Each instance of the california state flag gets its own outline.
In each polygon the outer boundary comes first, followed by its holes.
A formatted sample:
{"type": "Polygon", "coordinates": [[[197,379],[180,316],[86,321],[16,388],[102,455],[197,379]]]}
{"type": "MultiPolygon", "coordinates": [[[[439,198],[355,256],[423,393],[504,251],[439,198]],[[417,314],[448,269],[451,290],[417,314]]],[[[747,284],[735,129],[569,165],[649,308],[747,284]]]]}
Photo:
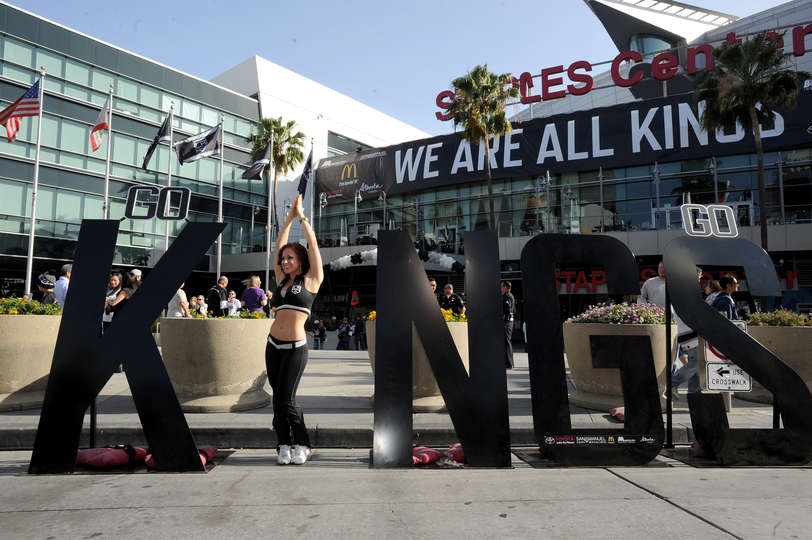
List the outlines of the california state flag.
{"type": "Polygon", "coordinates": [[[101,110],[94,126],[91,131],[90,138],[91,147],[94,152],[100,147],[102,139],[102,132],[108,129],[108,121],[110,110],[110,97],[108,96],[107,100],[101,110]]]}

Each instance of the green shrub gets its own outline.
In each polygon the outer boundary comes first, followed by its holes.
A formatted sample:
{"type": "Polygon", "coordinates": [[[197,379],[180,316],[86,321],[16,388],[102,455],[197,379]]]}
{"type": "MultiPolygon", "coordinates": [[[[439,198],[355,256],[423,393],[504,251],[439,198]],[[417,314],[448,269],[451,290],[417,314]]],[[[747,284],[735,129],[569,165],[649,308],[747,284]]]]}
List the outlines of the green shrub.
{"type": "Polygon", "coordinates": [[[791,327],[808,326],[812,326],[812,320],[809,316],[805,315],[785,309],[779,309],[772,312],[757,312],[752,314],[748,322],[750,326],[787,326],[791,327]]]}
{"type": "Polygon", "coordinates": [[[0,314],[23,315],[61,315],[63,309],[57,304],[43,304],[37,301],[31,301],[20,298],[0,298],[0,314]]]}

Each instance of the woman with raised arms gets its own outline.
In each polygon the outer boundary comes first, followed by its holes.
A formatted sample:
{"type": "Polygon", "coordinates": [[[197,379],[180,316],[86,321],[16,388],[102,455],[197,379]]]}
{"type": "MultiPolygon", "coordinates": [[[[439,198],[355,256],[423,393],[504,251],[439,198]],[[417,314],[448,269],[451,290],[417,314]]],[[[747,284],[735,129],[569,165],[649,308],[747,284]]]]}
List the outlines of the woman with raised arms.
{"type": "Polygon", "coordinates": [[[304,464],[310,455],[310,443],[301,408],[297,406],[295,399],[297,389],[307,362],[307,345],[305,324],[311,314],[312,305],[324,277],[321,256],[314,231],[304,213],[301,194],[294,201],[291,211],[279,233],[275,248],[277,260],[274,270],[278,286],[270,304],[276,315],[271,327],[266,350],[266,362],[268,378],[273,392],[273,427],[277,436],[278,454],[277,462],[282,465],[291,463],[304,464]],[[292,221],[298,217],[308,244],[308,249],[296,242],[287,243],[292,221]]]}

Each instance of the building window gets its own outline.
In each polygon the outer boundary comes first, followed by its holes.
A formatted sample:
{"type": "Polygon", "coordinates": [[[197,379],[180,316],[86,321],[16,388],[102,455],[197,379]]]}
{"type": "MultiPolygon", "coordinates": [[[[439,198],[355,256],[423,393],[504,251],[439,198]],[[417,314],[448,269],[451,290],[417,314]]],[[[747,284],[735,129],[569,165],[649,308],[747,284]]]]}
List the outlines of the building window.
{"type": "Polygon", "coordinates": [[[328,132],[328,156],[332,156],[341,155],[358,151],[359,150],[366,150],[372,148],[371,146],[363,144],[357,141],[341,135],[332,132],[328,132]]]}
{"type": "Polygon", "coordinates": [[[655,53],[672,48],[674,45],[660,37],[651,35],[641,34],[633,36],[630,40],[629,49],[638,52],[643,55],[645,59],[649,60],[653,57],[655,53]]]}

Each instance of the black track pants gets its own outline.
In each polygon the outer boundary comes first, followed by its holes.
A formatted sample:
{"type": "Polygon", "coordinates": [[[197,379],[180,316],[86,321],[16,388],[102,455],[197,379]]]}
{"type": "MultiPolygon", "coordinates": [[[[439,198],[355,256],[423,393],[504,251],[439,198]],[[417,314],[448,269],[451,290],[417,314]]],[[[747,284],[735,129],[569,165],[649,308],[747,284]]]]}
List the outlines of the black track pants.
{"type": "MultiPolygon", "coordinates": [[[[305,445],[309,447],[310,443],[301,408],[297,406],[295,398],[300,380],[307,363],[307,344],[291,349],[278,349],[269,342],[266,346],[266,365],[269,381],[273,394],[273,427],[277,437],[277,445],[305,445]]],[[[277,345],[292,343],[273,339],[277,345]]]]}

